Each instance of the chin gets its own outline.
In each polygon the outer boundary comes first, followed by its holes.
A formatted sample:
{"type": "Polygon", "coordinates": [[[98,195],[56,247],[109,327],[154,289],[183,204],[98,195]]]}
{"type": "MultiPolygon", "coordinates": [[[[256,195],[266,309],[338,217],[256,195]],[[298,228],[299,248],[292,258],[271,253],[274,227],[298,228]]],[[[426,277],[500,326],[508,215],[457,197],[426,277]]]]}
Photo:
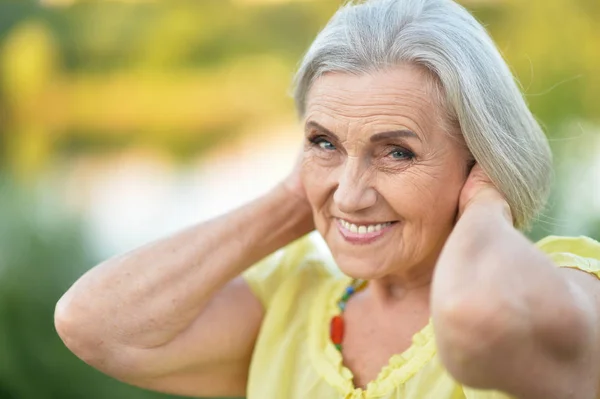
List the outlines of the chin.
{"type": "Polygon", "coordinates": [[[390,270],[384,267],[373,265],[381,265],[381,262],[374,259],[359,259],[346,255],[334,255],[334,259],[342,272],[349,277],[357,279],[372,280],[380,278],[390,274],[390,270]]]}

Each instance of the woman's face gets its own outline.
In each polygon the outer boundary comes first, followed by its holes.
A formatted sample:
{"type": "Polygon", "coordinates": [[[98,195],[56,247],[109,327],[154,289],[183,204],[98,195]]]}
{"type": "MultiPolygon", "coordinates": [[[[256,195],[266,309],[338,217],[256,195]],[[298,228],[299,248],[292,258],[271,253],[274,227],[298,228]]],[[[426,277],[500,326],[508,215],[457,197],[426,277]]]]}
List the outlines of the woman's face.
{"type": "Polygon", "coordinates": [[[405,278],[430,277],[438,256],[454,224],[460,191],[466,179],[469,155],[460,139],[450,136],[430,78],[417,67],[402,66],[390,70],[360,75],[333,73],[322,76],[315,82],[308,95],[305,128],[306,141],[302,180],[314,213],[316,227],[326,241],[340,268],[351,277],[371,279],[395,275],[405,278]]]}

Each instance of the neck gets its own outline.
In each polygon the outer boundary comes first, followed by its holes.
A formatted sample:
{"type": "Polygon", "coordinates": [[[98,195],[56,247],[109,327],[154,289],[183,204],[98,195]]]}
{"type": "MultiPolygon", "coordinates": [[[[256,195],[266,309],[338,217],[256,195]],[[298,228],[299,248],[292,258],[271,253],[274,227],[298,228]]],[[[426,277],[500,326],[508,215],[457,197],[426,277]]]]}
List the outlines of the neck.
{"type": "Polygon", "coordinates": [[[421,261],[405,269],[399,267],[400,272],[393,273],[374,279],[369,282],[369,291],[371,291],[375,300],[384,304],[391,304],[395,302],[401,302],[409,299],[413,299],[419,302],[429,303],[429,298],[430,288],[438,258],[445,243],[445,240],[438,245],[438,250],[430,252],[432,253],[421,261]]]}
{"type": "Polygon", "coordinates": [[[389,275],[369,281],[369,290],[373,296],[373,298],[379,302],[390,305],[396,302],[411,300],[424,301],[428,303],[431,283],[433,275],[434,267],[420,267],[412,270],[405,274],[397,274],[389,275]]]}
{"type": "Polygon", "coordinates": [[[369,289],[377,300],[387,303],[393,302],[404,301],[408,299],[426,298],[428,299],[431,283],[431,278],[425,278],[419,281],[414,281],[406,282],[401,280],[397,280],[392,277],[384,277],[384,278],[373,280],[369,282],[369,289]]]}

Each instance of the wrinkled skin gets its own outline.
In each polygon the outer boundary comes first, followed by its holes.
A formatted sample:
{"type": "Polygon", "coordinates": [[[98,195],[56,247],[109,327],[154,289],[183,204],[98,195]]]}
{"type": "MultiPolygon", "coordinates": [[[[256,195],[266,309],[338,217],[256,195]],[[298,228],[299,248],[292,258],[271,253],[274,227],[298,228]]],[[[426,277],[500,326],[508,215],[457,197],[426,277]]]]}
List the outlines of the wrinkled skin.
{"type": "Polygon", "coordinates": [[[459,199],[468,175],[471,157],[458,132],[452,130],[437,96],[430,76],[416,67],[405,65],[389,70],[360,75],[336,73],[324,75],[315,82],[308,95],[306,116],[304,121],[306,141],[300,178],[313,212],[316,228],[323,236],[342,271],[355,278],[376,279],[386,278],[425,284],[429,283],[438,256],[455,223],[459,209],[459,199]],[[357,244],[346,241],[340,231],[338,219],[365,225],[389,222],[395,222],[380,238],[369,244],[357,244]],[[405,134],[371,140],[376,133],[409,129],[416,137],[405,134]]]}

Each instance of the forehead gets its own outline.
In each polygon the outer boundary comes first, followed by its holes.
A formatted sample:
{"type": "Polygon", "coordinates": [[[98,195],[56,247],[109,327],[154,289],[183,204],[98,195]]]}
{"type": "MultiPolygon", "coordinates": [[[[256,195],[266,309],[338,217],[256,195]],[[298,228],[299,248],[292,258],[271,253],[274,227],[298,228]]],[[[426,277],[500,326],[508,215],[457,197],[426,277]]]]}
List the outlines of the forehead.
{"type": "Polygon", "coordinates": [[[316,118],[326,123],[358,123],[362,125],[369,123],[392,125],[400,125],[423,132],[431,130],[439,121],[440,109],[436,86],[432,77],[416,67],[405,65],[386,70],[356,75],[345,73],[333,73],[325,74],[315,81],[307,97],[306,120],[316,118]]]}

